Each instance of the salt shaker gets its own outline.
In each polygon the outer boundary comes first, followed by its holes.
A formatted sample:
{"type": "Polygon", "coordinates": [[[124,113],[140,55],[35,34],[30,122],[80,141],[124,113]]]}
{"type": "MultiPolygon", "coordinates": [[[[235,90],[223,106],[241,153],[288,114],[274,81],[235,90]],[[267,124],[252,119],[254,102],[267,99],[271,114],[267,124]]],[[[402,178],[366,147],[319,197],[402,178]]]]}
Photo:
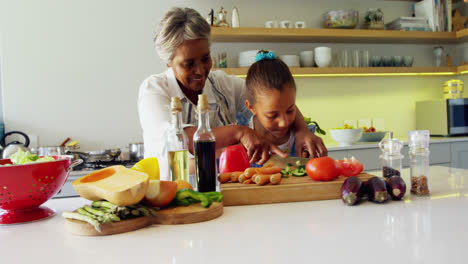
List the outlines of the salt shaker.
{"type": "Polygon", "coordinates": [[[402,164],[402,160],[404,156],[401,154],[401,150],[403,147],[404,143],[397,139],[393,138],[393,133],[389,132],[388,138],[383,140],[379,144],[379,148],[381,149],[382,153],[380,157],[382,161],[382,174],[385,179],[387,179],[393,176],[401,176],[402,164]]]}
{"type": "Polygon", "coordinates": [[[237,7],[234,7],[232,11],[232,21],[231,26],[234,28],[238,28],[240,26],[239,23],[239,15],[237,7]]]}
{"type": "Polygon", "coordinates": [[[429,193],[428,176],[429,178],[429,159],[430,155],[429,146],[429,140],[430,132],[427,130],[417,130],[413,131],[408,131],[408,143],[409,147],[410,167],[411,193],[417,195],[428,195],[429,193]]]}

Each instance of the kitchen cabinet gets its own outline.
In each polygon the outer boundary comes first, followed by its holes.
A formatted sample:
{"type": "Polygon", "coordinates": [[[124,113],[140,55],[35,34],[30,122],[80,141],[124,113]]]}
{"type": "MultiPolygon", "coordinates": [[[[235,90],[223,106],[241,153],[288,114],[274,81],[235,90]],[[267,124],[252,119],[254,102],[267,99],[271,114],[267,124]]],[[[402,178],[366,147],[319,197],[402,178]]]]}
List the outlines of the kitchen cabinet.
{"type": "Polygon", "coordinates": [[[455,143],[451,143],[451,167],[462,168],[468,169],[468,142],[453,142],[455,143]]]}

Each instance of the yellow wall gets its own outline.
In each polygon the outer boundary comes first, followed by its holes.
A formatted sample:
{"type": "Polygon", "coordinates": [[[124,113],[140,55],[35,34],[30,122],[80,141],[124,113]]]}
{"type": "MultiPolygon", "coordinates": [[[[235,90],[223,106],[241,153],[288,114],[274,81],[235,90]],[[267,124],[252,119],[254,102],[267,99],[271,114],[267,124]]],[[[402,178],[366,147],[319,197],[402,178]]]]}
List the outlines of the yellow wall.
{"type": "Polygon", "coordinates": [[[468,82],[468,75],[462,76],[422,76],[400,77],[365,77],[315,78],[296,78],[298,90],[296,102],[303,114],[315,120],[326,130],[343,125],[344,120],[353,120],[375,118],[384,118],[386,130],[393,131],[396,137],[406,137],[408,130],[415,130],[415,101],[438,99],[443,97],[442,90],[443,83],[448,80],[458,78],[468,82]]]}

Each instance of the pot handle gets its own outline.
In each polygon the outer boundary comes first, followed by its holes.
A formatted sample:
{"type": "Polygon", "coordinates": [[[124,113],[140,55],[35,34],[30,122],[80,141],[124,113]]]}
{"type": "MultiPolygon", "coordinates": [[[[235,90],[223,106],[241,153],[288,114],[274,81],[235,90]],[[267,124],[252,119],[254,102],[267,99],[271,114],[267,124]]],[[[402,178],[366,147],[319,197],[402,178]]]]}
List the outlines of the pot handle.
{"type": "Polygon", "coordinates": [[[75,154],[79,156],[82,160],[88,160],[89,156],[87,153],[75,151],[68,151],[65,153],[70,154],[75,154]]]}
{"type": "MultiPolygon", "coordinates": [[[[30,140],[28,136],[24,133],[20,131],[11,131],[7,133],[4,135],[0,142],[0,144],[4,149],[7,146],[5,142],[6,137],[11,135],[14,134],[19,134],[23,136],[25,140],[25,143],[23,145],[26,147],[28,147],[30,143],[30,140]]],[[[22,144],[22,143],[15,141],[10,143],[8,144],[22,144]]]]}
{"type": "Polygon", "coordinates": [[[80,164],[84,162],[83,161],[82,159],[78,159],[74,161],[73,161],[70,165],[68,169],[68,171],[71,171],[73,167],[80,165],[80,164]]]}

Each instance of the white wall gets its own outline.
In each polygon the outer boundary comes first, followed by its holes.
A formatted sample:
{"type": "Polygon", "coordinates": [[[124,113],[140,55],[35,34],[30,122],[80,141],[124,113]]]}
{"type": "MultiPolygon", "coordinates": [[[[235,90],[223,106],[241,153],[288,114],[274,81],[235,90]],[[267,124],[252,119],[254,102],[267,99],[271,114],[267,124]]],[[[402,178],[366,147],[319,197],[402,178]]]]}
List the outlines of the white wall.
{"type": "MultiPolygon", "coordinates": [[[[361,16],[368,7],[382,7],[387,22],[399,16],[409,16],[411,3],[394,1],[361,0],[333,1],[280,0],[260,1],[238,0],[211,1],[99,0],[0,0],[0,58],[3,98],[2,106],[7,130],[19,130],[38,136],[40,145],[57,145],[67,137],[79,140],[84,150],[127,146],[129,142],[141,141],[141,131],[138,119],[136,101],[138,88],[142,80],[152,73],[161,72],[165,67],[158,58],[152,43],[155,27],[164,13],[172,6],[187,6],[195,8],[205,16],[212,7],[217,12],[222,5],[230,12],[235,5],[239,9],[241,26],[263,26],[264,21],[274,19],[306,20],[308,26],[320,27],[322,14],[329,9],[355,8],[361,11],[361,16]]],[[[212,45],[214,52],[229,51],[229,64],[235,63],[237,51],[259,47],[276,50],[280,53],[289,53],[311,48],[319,44],[261,44],[257,43],[239,44],[224,43],[212,45]]],[[[416,65],[429,65],[432,46],[396,45],[358,46],[369,49],[374,53],[396,55],[402,52],[416,55],[416,65]]],[[[348,80],[325,78],[318,82],[313,79],[303,79],[298,82],[301,87],[320,90],[322,95],[324,86],[330,84],[332,93],[323,95],[323,105],[332,105],[342,100],[335,101],[333,91],[347,84],[348,80]]],[[[359,87],[361,83],[377,89],[390,78],[352,79],[353,87],[359,87]]],[[[312,115],[308,106],[315,95],[308,92],[298,102],[300,107],[305,107],[307,115],[312,115]]],[[[321,116],[327,125],[338,123],[343,117],[339,114],[321,116]]],[[[414,77],[410,85],[424,87],[428,82],[414,77]]],[[[402,109],[410,110],[416,97],[402,109]]],[[[404,78],[396,81],[400,87],[406,83],[404,78]]],[[[434,90],[420,97],[435,96],[434,90]]],[[[339,44],[332,47],[341,48],[350,46],[346,44],[339,44]]],[[[412,124],[405,124],[401,132],[410,128],[412,124]]],[[[350,90],[350,95],[363,92],[350,90]]],[[[424,93],[418,90],[415,94],[424,93]]],[[[440,77],[436,82],[444,80],[440,77]]]]}

